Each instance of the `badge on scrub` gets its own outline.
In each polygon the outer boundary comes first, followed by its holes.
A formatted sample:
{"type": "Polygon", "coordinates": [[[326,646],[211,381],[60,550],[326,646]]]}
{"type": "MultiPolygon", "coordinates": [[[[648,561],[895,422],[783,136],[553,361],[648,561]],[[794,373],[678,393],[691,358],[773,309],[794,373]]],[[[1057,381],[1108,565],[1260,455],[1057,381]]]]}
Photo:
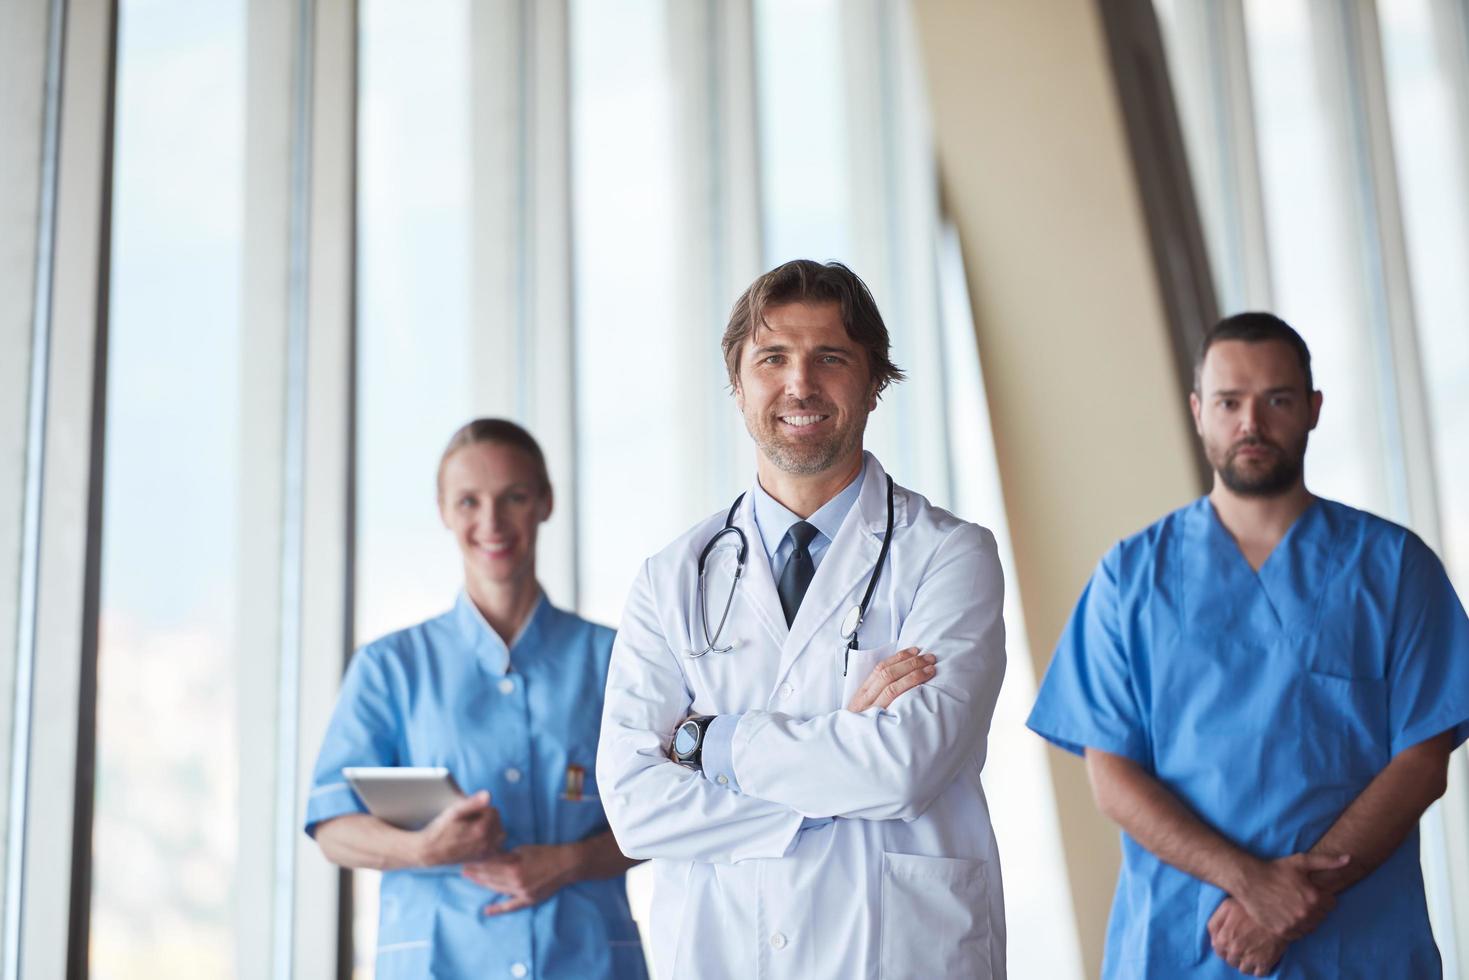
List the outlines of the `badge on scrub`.
{"type": "Polygon", "coordinates": [[[563,798],[569,801],[578,802],[583,801],[585,771],[582,766],[575,764],[568,764],[566,771],[565,789],[563,798]]]}

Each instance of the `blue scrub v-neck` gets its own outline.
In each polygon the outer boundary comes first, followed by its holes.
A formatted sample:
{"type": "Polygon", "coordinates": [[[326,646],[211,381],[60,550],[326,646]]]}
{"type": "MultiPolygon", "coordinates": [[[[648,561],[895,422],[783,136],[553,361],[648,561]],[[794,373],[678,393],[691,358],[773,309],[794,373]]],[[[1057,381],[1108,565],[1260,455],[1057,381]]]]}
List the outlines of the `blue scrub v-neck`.
{"type": "MultiPolygon", "coordinates": [[[[1456,745],[1469,737],[1469,623],[1438,558],[1411,532],[1353,508],[1320,498],[1299,517],[1256,573],[1204,497],[1116,545],[1099,564],[1061,638],[1027,724],[1068,752],[1094,748],[1129,758],[1154,776],[1219,833],[1262,859],[1309,850],[1397,752],[1443,731],[1452,731],[1456,745]]],[[[1286,950],[1277,977],[1436,975],[1439,960],[1426,917],[1416,830],[1380,868],[1338,896],[1338,906],[1322,925],[1286,950]]],[[[1212,952],[1206,926],[1225,893],[1162,862],[1123,833],[1123,863],[1110,919],[1104,977],[1238,976],[1212,952]]]]}

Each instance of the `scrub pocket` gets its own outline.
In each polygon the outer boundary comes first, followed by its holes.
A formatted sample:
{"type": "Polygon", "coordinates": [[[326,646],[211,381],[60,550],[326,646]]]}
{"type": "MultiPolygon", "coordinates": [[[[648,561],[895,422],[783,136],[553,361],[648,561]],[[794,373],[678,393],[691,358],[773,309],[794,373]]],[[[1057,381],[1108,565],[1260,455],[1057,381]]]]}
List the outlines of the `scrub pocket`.
{"type": "Polygon", "coordinates": [[[880,941],[880,977],[886,980],[921,977],[962,977],[985,978],[991,976],[989,911],[984,861],[977,860],[885,853],[883,858],[880,941]]]}
{"type": "Polygon", "coordinates": [[[840,654],[846,655],[846,677],[841,677],[842,685],[841,707],[845,708],[878,663],[894,654],[897,649],[895,642],[883,646],[864,650],[856,649],[847,654],[843,647],[840,654]]]}

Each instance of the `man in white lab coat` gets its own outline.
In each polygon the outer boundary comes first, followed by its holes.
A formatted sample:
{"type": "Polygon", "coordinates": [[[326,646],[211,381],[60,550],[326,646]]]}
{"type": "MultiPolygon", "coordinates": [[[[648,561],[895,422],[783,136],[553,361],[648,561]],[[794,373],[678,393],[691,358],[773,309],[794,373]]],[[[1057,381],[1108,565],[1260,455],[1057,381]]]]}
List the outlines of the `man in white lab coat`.
{"type": "Polygon", "coordinates": [[[988,730],[1004,671],[1001,573],[993,536],[894,484],[862,443],[866,421],[885,385],[902,377],[889,358],[888,334],[867,287],[846,266],[798,260],[763,275],[737,300],[723,343],[735,398],[757,447],[757,483],[732,507],[703,520],[645,563],[631,593],[612,654],[597,763],[600,799],[624,853],[653,861],[655,880],[651,926],[655,974],[661,978],[1005,977],[1004,915],[998,855],[980,778],[988,730]]]}

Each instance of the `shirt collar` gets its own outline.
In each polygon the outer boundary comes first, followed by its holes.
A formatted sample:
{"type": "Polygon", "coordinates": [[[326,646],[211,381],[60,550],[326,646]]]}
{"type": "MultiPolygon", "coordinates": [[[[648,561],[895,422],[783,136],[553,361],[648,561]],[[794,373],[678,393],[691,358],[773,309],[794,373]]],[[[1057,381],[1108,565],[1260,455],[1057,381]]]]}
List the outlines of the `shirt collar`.
{"type": "Polygon", "coordinates": [[[533,648],[544,627],[545,622],[553,609],[544,592],[540,592],[537,602],[526,622],[508,647],[491,627],[465,591],[461,590],[456,600],[454,614],[460,632],[472,650],[496,673],[508,673],[511,667],[511,651],[533,648]]]}
{"type": "MultiPolygon", "coordinates": [[[[774,556],[791,526],[802,519],[772,497],[761,487],[757,478],[753,493],[753,511],[756,524],[768,559],[774,556]]],[[[828,542],[833,541],[848,512],[859,496],[865,477],[865,465],[850,483],[805,520],[816,527],[828,542]]]]}

